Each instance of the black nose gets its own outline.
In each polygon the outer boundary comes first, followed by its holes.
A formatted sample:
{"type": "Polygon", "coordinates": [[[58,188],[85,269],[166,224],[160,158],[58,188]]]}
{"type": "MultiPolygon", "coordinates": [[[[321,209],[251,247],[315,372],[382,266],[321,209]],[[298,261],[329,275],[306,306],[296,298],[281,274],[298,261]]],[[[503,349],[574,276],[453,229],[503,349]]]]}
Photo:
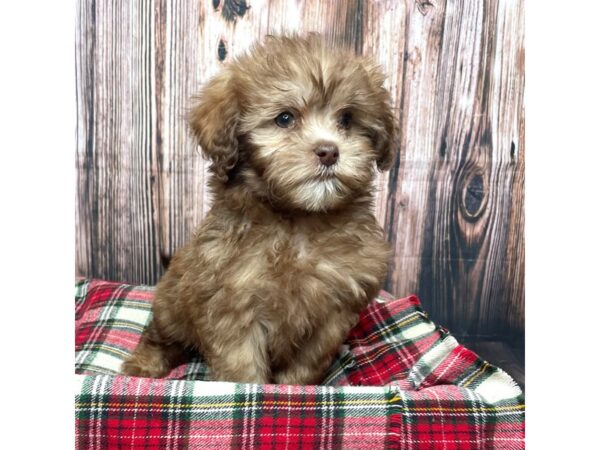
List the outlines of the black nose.
{"type": "Polygon", "coordinates": [[[338,148],[335,144],[328,142],[323,142],[318,144],[314,151],[317,156],[318,156],[321,163],[322,164],[328,167],[336,163],[339,158],[339,152],[338,148]]]}

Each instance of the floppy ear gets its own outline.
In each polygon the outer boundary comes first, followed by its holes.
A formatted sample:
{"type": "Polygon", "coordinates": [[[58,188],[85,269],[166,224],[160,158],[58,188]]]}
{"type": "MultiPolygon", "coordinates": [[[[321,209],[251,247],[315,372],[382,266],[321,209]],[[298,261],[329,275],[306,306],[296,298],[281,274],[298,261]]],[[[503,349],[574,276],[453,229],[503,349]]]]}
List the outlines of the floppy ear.
{"type": "Polygon", "coordinates": [[[195,104],[188,113],[187,120],[191,130],[201,146],[204,157],[212,161],[211,170],[220,181],[228,181],[227,172],[234,167],[238,159],[238,148],[237,129],[239,117],[239,108],[238,99],[232,81],[232,75],[228,70],[224,70],[209,81],[195,98],[195,104]]]}
{"type": "Polygon", "coordinates": [[[361,67],[364,71],[370,90],[368,101],[370,112],[370,137],[377,154],[376,161],[377,166],[380,171],[389,170],[393,164],[396,152],[396,138],[398,130],[395,120],[391,105],[391,97],[389,91],[383,86],[386,78],[380,66],[373,63],[373,61],[367,59],[362,61],[361,67]]]}
{"type": "Polygon", "coordinates": [[[393,114],[389,102],[385,101],[382,105],[380,112],[381,128],[377,133],[375,140],[375,148],[378,154],[376,162],[377,166],[380,171],[390,170],[396,154],[396,139],[398,128],[395,123],[393,114]]]}

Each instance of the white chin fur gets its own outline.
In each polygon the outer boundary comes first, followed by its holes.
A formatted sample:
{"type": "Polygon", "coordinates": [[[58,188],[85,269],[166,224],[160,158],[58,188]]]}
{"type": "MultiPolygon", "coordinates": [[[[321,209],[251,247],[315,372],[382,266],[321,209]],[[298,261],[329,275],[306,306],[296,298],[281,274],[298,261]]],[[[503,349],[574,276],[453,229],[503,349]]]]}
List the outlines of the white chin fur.
{"type": "Polygon", "coordinates": [[[322,211],[336,204],[343,196],[342,191],[337,180],[333,179],[327,179],[323,180],[311,180],[304,183],[295,189],[294,196],[297,203],[304,209],[311,211],[322,211]]]}

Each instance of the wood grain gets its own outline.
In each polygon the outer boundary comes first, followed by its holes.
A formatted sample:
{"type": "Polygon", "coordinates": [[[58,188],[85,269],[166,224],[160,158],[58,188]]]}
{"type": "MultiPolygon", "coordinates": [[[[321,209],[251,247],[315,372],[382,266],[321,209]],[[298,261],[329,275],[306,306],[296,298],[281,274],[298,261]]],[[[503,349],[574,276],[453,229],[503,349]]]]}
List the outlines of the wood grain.
{"type": "Polygon", "coordinates": [[[162,273],[161,256],[170,255],[188,239],[210,206],[211,199],[205,185],[207,167],[181,120],[192,96],[220,67],[258,38],[281,31],[320,32],[330,41],[373,56],[390,76],[388,81],[401,131],[398,142],[399,156],[391,172],[378,175],[375,212],[395,250],[385,288],[399,296],[417,293],[431,316],[459,336],[501,336],[522,339],[524,324],[524,250],[523,233],[524,101],[523,0],[342,1],[226,0],[187,1],[162,0],[102,2],[78,0],[77,9],[76,50],[77,128],[76,270],[78,275],[154,285],[162,273]]]}

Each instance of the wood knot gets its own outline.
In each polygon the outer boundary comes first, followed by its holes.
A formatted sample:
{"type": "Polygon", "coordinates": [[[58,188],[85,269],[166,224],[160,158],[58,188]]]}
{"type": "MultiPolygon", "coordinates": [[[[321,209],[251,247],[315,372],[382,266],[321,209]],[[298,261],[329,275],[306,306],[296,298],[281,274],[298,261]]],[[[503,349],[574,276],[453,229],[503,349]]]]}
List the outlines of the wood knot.
{"type": "Polygon", "coordinates": [[[419,12],[424,16],[425,16],[429,13],[431,9],[435,8],[436,5],[432,2],[427,0],[415,0],[416,5],[419,12]]]}
{"type": "MultiPolygon", "coordinates": [[[[245,0],[224,0],[222,8],[222,15],[225,20],[229,22],[235,22],[238,17],[243,17],[249,8],[245,0]]],[[[216,1],[213,0],[213,6],[216,1]]]]}
{"type": "Polygon", "coordinates": [[[446,138],[444,138],[440,146],[439,153],[440,157],[443,159],[446,157],[447,153],[447,142],[446,138]]]}
{"type": "Polygon", "coordinates": [[[409,199],[407,195],[401,195],[399,198],[398,205],[400,209],[405,209],[407,208],[409,203],[409,199]]]}
{"type": "Polygon", "coordinates": [[[461,209],[464,217],[471,221],[477,220],[481,215],[485,209],[487,197],[485,181],[482,173],[476,173],[473,175],[466,178],[461,191],[461,209]]]}
{"type": "Polygon", "coordinates": [[[218,58],[220,61],[224,61],[227,55],[227,50],[225,42],[221,39],[219,42],[217,51],[218,55],[218,58]]]}

